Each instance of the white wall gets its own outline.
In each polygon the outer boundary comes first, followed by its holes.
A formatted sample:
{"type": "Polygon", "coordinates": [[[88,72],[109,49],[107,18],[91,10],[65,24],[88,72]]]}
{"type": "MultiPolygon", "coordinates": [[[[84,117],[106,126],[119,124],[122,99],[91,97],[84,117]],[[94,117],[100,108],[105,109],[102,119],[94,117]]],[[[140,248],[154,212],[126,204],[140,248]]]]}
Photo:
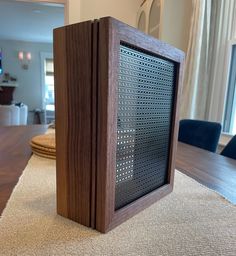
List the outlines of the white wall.
{"type": "Polygon", "coordinates": [[[164,0],[164,4],[162,22],[162,34],[161,39],[166,42],[186,52],[188,52],[187,51],[189,36],[191,22],[192,12],[192,1],[190,0],[164,0]]]}
{"type": "Polygon", "coordinates": [[[68,0],[67,4],[68,16],[69,24],[76,23],[80,21],[81,19],[81,0],[68,0]]]}
{"type": "Polygon", "coordinates": [[[143,0],[69,0],[69,22],[72,23],[99,18],[106,16],[111,16],[124,22],[132,26],[136,27],[136,17],[139,7],[143,0]]]}
{"type": "Polygon", "coordinates": [[[42,100],[41,80],[40,57],[40,52],[52,52],[52,44],[48,43],[37,43],[18,41],[0,40],[0,48],[2,48],[3,60],[2,59],[3,72],[7,72],[11,75],[17,78],[19,86],[15,89],[13,98],[15,102],[22,102],[28,105],[30,111],[36,108],[41,108],[42,100]],[[29,65],[29,69],[27,70],[22,69],[18,59],[18,51],[31,51],[32,59],[29,65]]]}
{"type": "MultiPolygon", "coordinates": [[[[138,11],[140,6],[143,1],[141,0],[69,0],[69,23],[76,23],[76,22],[89,20],[106,16],[111,16],[120,20],[136,28],[136,20],[138,11]]],[[[187,51],[190,27],[192,11],[192,0],[163,0],[164,4],[162,22],[162,33],[161,40],[162,40],[186,52],[187,51]]]]}

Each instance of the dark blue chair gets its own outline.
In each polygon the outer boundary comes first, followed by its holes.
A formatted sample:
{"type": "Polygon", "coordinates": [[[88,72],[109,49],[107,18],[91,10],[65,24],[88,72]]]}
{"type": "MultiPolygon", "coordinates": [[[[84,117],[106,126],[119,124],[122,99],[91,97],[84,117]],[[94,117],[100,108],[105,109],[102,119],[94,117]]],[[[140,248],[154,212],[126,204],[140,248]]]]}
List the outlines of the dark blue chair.
{"type": "Polygon", "coordinates": [[[222,151],[221,154],[222,155],[236,160],[236,134],[229,142],[222,151]]]}
{"type": "Polygon", "coordinates": [[[181,142],[185,143],[204,149],[212,152],[216,152],[217,147],[221,131],[221,125],[220,123],[204,121],[196,120],[185,119],[180,121],[179,133],[178,140],[181,142]]]}

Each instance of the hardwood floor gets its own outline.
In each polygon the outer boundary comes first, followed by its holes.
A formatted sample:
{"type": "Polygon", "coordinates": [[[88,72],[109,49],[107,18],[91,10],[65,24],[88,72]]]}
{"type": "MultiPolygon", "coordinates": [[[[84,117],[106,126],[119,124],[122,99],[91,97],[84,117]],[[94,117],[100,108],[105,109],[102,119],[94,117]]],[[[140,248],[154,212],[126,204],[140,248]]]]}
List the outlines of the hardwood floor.
{"type": "Polygon", "coordinates": [[[45,125],[32,125],[30,126],[18,126],[4,127],[0,127],[0,189],[0,214],[1,214],[6,205],[7,202],[24,169],[27,164],[30,157],[32,153],[29,143],[32,137],[41,134],[45,133],[47,126],[45,125]]]}

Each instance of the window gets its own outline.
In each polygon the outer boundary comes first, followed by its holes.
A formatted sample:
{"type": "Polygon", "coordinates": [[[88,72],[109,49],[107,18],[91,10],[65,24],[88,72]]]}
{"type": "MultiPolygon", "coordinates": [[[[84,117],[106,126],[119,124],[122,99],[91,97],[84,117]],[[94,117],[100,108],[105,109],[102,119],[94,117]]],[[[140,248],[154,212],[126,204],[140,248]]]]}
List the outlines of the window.
{"type": "Polygon", "coordinates": [[[46,116],[46,123],[51,123],[55,118],[55,112],[54,85],[54,74],[53,57],[52,53],[42,52],[40,53],[41,59],[41,66],[42,92],[42,108],[45,112],[46,116]]]}
{"type": "Polygon", "coordinates": [[[3,73],[2,64],[2,51],[0,47],[0,75],[4,74],[3,73]]]}
{"type": "Polygon", "coordinates": [[[232,134],[236,134],[236,41],[232,42],[230,47],[231,51],[230,58],[229,74],[228,81],[228,85],[225,108],[224,120],[223,129],[224,132],[232,134]]]}
{"type": "Polygon", "coordinates": [[[146,30],[146,16],[144,11],[142,11],[138,21],[138,26],[139,30],[141,30],[143,32],[147,31],[146,30]]]}
{"type": "Polygon", "coordinates": [[[44,65],[45,65],[45,102],[45,109],[50,111],[54,111],[55,110],[54,103],[54,74],[53,63],[53,59],[49,58],[46,58],[45,61],[44,65]]]}
{"type": "Polygon", "coordinates": [[[139,10],[137,17],[137,28],[143,32],[152,35],[153,37],[160,38],[161,30],[161,25],[162,5],[163,4],[161,0],[154,0],[150,1],[144,1],[139,10]]]}
{"type": "Polygon", "coordinates": [[[149,19],[149,24],[148,33],[153,36],[157,38],[160,38],[160,31],[161,9],[161,1],[155,0],[152,3],[150,10],[149,19]]]}

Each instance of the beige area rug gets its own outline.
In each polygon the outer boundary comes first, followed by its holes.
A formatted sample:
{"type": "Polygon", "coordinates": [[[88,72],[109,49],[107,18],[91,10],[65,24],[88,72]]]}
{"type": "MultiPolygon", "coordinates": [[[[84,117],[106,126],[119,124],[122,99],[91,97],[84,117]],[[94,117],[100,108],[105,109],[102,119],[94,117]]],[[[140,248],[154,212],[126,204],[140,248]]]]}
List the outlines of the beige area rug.
{"type": "Polygon", "coordinates": [[[63,255],[123,255],[127,256],[150,255],[176,256],[193,255],[201,256],[236,255],[236,208],[217,194],[200,185],[195,181],[176,171],[174,192],[110,232],[104,235],[68,220],[57,215],[55,209],[56,205],[55,198],[55,161],[33,156],[30,161],[11,197],[0,221],[0,255],[41,255],[45,256],[50,255],[58,256],[63,255]]]}

